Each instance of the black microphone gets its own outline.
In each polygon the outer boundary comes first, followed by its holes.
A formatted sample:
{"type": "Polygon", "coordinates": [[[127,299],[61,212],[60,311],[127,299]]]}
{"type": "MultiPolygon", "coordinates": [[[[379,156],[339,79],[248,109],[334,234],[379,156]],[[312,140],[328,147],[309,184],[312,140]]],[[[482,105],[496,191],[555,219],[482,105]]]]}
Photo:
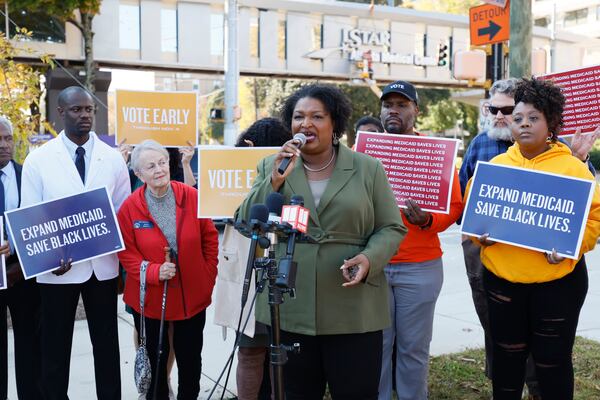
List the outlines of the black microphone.
{"type": "MultiPolygon", "coordinates": [[[[289,235],[287,241],[286,253],[284,257],[282,257],[279,263],[278,275],[275,283],[277,287],[288,289],[294,289],[295,285],[297,270],[297,263],[293,261],[293,257],[298,233],[294,228],[289,235]]],[[[290,205],[304,206],[304,200],[302,195],[293,195],[291,198],[290,205]]]]}
{"type": "MultiPolygon", "coordinates": [[[[281,223],[281,214],[284,203],[284,196],[277,192],[272,192],[266,199],[265,203],[269,211],[268,221],[271,228],[277,229],[277,225],[281,223]]],[[[265,257],[274,258],[275,246],[277,243],[277,234],[271,230],[269,231],[268,236],[270,246],[265,251],[265,257]]]]}
{"type": "Polygon", "coordinates": [[[242,310],[245,305],[248,297],[252,274],[256,252],[260,234],[268,220],[269,209],[263,204],[255,204],[251,206],[249,226],[252,231],[250,248],[248,257],[243,286],[241,302],[242,310]]]}
{"type": "MultiPolygon", "coordinates": [[[[280,174],[284,174],[294,156],[288,158],[284,158],[281,162],[278,168],[278,173],[280,174]]],[[[306,136],[302,133],[298,133],[294,135],[293,140],[300,142],[295,146],[299,149],[305,144],[307,139],[306,136]]]]}

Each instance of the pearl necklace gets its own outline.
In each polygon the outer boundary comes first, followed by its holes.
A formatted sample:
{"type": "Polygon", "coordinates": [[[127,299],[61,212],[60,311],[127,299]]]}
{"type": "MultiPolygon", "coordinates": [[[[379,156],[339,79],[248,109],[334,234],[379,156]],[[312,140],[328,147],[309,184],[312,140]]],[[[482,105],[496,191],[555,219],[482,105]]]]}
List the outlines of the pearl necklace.
{"type": "Polygon", "coordinates": [[[332,149],[332,156],[328,163],[327,164],[320,168],[316,169],[311,168],[308,166],[303,162],[303,167],[307,170],[311,172],[319,172],[324,170],[330,166],[333,161],[335,157],[335,150],[332,149]]]}

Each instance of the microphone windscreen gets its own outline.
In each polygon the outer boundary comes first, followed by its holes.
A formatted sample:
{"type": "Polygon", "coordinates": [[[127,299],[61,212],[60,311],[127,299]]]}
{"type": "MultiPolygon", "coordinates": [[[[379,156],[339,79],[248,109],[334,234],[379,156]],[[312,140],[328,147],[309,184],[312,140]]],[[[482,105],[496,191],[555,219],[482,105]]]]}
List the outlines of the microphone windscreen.
{"type": "Polygon", "coordinates": [[[305,135],[302,133],[298,133],[293,136],[294,141],[295,140],[296,140],[300,142],[297,147],[300,148],[305,144],[307,139],[305,135]]]}
{"type": "Polygon", "coordinates": [[[261,222],[266,223],[268,220],[269,209],[263,204],[255,204],[251,206],[250,213],[250,220],[257,220],[261,222]]]}
{"type": "Polygon", "coordinates": [[[274,214],[280,217],[282,209],[284,203],[284,196],[277,192],[272,192],[267,196],[265,204],[266,204],[269,214],[274,214]]]}
{"type": "Polygon", "coordinates": [[[304,199],[302,195],[295,194],[297,195],[293,195],[291,198],[290,204],[293,205],[299,205],[303,206],[304,204],[304,199]]]}

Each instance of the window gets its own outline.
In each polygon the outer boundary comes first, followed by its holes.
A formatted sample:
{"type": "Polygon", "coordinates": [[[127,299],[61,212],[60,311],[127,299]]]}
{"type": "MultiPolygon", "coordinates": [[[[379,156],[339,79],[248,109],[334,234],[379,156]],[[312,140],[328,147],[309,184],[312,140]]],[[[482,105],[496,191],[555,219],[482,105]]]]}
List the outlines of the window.
{"type": "Polygon", "coordinates": [[[127,50],[140,50],[140,9],[139,5],[119,5],[119,48],[127,50]]]}
{"type": "Polygon", "coordinates": [[[547,27],[550,25],[550,17],[542,17],[544,18],[539,18],[534,20],[534,25],[546,28],[547,27]]]}
{"type": "Polygon", "coordinates": [[[224,52],[224,18],[223,14],[211,14],[210,22],[211,26],[210,35],[211,55],[218,56],[223,56],[224,52]]]}
{"type": "Polygon", "coordinates": [[[600,6],[597,6],[596,11],[596,18],[599,22],[600,20],[600,6]]]}
{"type": "Polygon", "coordinates": [[[313,26],[312,33],[312,46],[313,50],[318,50],[322,48],[322,44],[323,40],[322,31],[323,25],[321,24],[317,24],[313,26]]]}
{"type": "Polygon", "coordinates": [[[278,39],[279,37],[278,46],[278,55],[279,59],[285,60],[287,57],[287,47],[286,26],[286,22],[285,20],[281,20],[279,21],[278,30],[278,39]]]}
{"type": "Polygon", "coordinates": [[[250,23],[249,32],[250,36],[249,41],[249,45],[250,57],[260,57],[260,53],[259,28],[259,17],[250,17],[249,21],[250,23]]]}
{"type": "Polygon", "coordinates": [[[161,48],[162,52],[177,52],[177,10],[173,9],[161,9],[161,48]]]}
{"type": "Polygon", "coordinates": [[[584,8],[577,10],[566,12],[564,17],[563,24],[565,27],[578,25],[587,22],[588,12],[588,8],[584,8]]]}
{"type": "MultiPolygon", "coordinates": [[[[32,32],[31,40],[52,43],[65,43],[65,24],[60,21],[56,18],[47,14],[40,12],[32,12],[25,10],[16,10],[9,13],[9,17],[14,23],[10,23],[9,28],[10,37],[16,34],[16,29],[15,23],[19,27],[24,27],[28,29],[32,32]]],[[[2,17],[2,23],[1,30],[5,32],[5,19],[2,17]]]]}

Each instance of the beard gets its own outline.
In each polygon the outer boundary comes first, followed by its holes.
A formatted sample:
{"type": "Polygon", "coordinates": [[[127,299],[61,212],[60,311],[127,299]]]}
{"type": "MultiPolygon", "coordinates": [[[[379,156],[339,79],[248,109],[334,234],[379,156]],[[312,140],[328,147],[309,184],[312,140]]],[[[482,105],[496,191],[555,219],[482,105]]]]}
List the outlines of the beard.
{"type": "Polygon", "coordinates": [[[501,127],[497,127],[493,125],[493,121],[490,125],[490,127],[487,132],[488,137],[491,139],[498,141],[498,140],[507,141],[512,141],[512,133],[509,127],[505,126],[501,127]]]}

